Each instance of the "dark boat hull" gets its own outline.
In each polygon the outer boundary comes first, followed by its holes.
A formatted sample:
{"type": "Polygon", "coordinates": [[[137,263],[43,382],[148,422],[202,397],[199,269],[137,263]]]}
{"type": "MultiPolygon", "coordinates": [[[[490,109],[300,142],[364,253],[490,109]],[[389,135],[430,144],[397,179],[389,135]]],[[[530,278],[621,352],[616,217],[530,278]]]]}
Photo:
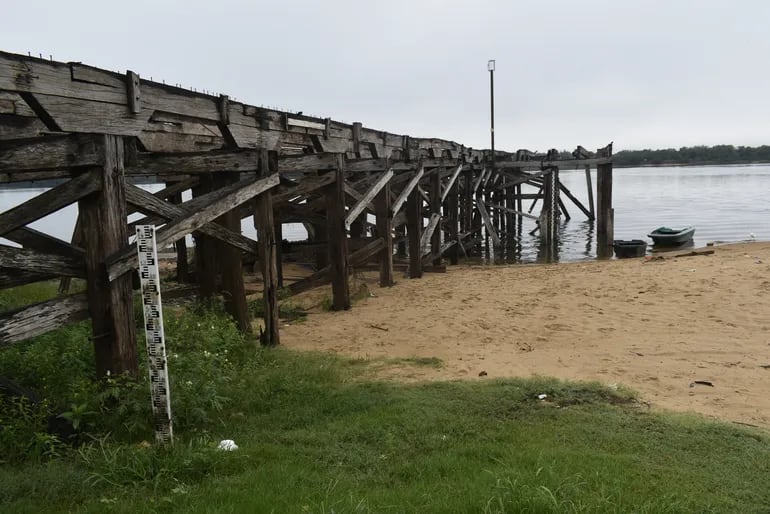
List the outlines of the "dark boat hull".
{"type": "Polygon", "coordinates": [[[647,242],[640,240],[615,240],[613,243],[614,252],[617,258],[625,258],[640,257],[645,255],[647,247],[647,242]]]}
{"type": "Polygon", "coordinates": [[[695,231],[695,227],[688,227],[678,230],[667,229],[662,227],[653,231],[648,235],[653,241],[656,246],[678,246],[688,242],[692,239],[695,231]]]}

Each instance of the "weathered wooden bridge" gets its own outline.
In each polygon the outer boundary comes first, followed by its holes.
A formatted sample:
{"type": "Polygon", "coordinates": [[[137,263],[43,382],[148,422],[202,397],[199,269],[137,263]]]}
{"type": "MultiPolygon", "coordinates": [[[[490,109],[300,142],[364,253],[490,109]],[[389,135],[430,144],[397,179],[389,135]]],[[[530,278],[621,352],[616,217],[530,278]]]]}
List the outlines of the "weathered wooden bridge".
{"type": "Polygon", "coordinates": [[[554,246],[560,209],[566,213],[561,194],[573,201],[597,226],[598,256],[610,256],[612,240],[612,145],[592,153],[579,146],[568,159],[553,150],[545,154],[475,150],[451,141],[410,137],[320,118],[258,107],[143,79],[133,72],[116,73],[76,63],[65,63],[0,52],[0,184],[57,179],[58,185],[0,215],[0,236],[21,246],[0,245],[0,289],[61,277],[85,278],[87,293],[68,295],[64,279],[59,298],[0,314],[0,347],[91,317],[98,374],[138,371],[132,298],[137,256],[129,237],[132,224],[156,224],[159,245],[177,244],[179,275],[188,276],[185,236],[194,235],[196,280],[201,297],[223,294],[226,307],[243,330],[251,329],[241,266],[244,253],[255,256],[264,280],[265,330],[261,336],[264,344],[279,343],[277,295],[281,282],[281,225],[292,222],[306,223],[317,251],[317,272],[288,286],[293,293],[331,281],[334,310],[350,308],[349,274],[352,268],[378,263],[381,287],[394,285],[394,243],[408,258],[409,277],[418,279],[425,269],[441,269],[444,257],[455,265],[460,255],[479,245],[483,236],[497,248],[513,237],[512,227],[524,216],[522,199],[543,199],[539,226],[546,245],[554,246]],[[597,204],[582,205],[558,180],[559,168],[585,168],[590,191],[590,168],[597,167],[597,204]],[[76,202],[79,216],[70,243],[30,228],[29,224],[76,202]],[[258,236],[256,241],[241,234],[241,219],[253,217],[258,236]],[[135,179],[164,184],[154,195],[134,185],[135,179]],[[522,184],[537,185],[539,194],[522,194],[522,184]],[[145,217],[129,224],[128,216],[138,211],[145,217]],[[182,203],[182,192],[192,190],[192,199],[182,203]]]}

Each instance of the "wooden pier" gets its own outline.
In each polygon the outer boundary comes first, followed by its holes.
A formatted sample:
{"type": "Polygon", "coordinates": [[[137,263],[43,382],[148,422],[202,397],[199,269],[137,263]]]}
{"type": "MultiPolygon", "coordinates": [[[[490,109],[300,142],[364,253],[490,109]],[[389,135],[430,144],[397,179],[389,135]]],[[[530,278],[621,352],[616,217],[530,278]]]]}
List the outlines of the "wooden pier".
{"type": "Polygon", "coordinates": [[[138,360],[132,298],[138,259],[129,228],[137,224],[156,224],[159,247],[176,243],[179,281],[195,281],[201,298],[223,294],[226,308],[244,332],[251,328],[243,278],[243,259],[258,263],[264,285],[265,330],[260,336],[266,346],[280,343],[277,300],[281,287],[293,294],[331,282],[335,311],[351,307],[348,279],[352,270],[376,264],[383,288],[394,285],[394,259],[408,254],[408,276],[419,279],[424,270],[440,270],[487,242],[494,248],[509,244],[522,217],[537,218],[545,246],[553,248],[558,237],[558,216],[569,216],[564,199],[572,201],[591,222],[595,217],[599,257],[610,257],[613,232],[612,185],[612,144],[593,153],[579,147],[567,158],[555,151],[539,154],[527,151],[489,153],[441,139],[415,138],[321,118],[264,108],[146,80],[134,72],[116,73],[76,63],[64,63],[0,52],[0,185],[56,179],[55,187],[0,214],[0,236],[21,246],[0,245],[0,289],[62,277],[61,295],[56,299],[0,314],[0,348],[86,318],[92,321],[97,374],[138,372],[138,360]],[[306,224],[318,269],[310,275],[283,288],[281,226],[295,221],[306,224]],[[75,203],[79,213],[71,242],[29,228],[28,224],[75,203]],[[590,203],[584,206],[558,179],[559,169],[586,169],[590,203]],[[67,294],[69,277],[86,279],[85,294],[67,294]],[[243,218],[253,218],[258,240],[244,236],[240,229],[243,218]],[[185,236],[193,235],[195,270],[189,270],[185,236]],[[524,211],[523,200],[541,201],[540,216],[524,211]],[[154,194],[134,185],[138,180],[164,185],[154,194]],[[597,168],[597,205],[593,204],[590,169],[597,168]],[[521,193],[524,183],[540,188],[536,195],[521,193]],[[144,218],[129,224],[128,215],[139,212],[144,218]],[[182,202],[184,192],[191,191],[192,200],[182,202]]]}

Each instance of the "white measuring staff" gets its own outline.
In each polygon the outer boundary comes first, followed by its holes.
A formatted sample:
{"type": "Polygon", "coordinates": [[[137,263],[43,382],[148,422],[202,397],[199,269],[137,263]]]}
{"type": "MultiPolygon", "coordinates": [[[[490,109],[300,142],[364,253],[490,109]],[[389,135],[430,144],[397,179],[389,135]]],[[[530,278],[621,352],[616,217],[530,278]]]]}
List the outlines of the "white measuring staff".
{"type": "Polygon", "coordinates": [[[157,442],[164,445],[173,443],[173,438],[169,384],[162,308],[155,233],[155,227],[151,225],[136,226],[138,256],[147,351],[153,416],[157,442]]]}

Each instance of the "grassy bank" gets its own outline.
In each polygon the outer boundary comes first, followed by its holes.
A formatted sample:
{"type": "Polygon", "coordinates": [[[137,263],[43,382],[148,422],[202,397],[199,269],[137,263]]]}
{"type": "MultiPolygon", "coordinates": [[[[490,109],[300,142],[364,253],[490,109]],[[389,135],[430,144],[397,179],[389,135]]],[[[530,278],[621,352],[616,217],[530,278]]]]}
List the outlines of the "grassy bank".
{"type": "MultiPolygon", "coordinates": [[[[75,327],[0,352],[0,372],[47,397],[46,405],[25,406],[32,437],[8,433],[25,427],[18,416],[0,416],[0,512],[699,512],[763,512],[770,503],[770,440],[765,433],[685,416],[650,413],[626,391],[546,379],[437,383],[408,385],[370,380],[370,362],[257,348],[251,340],[242,337],[216,309],[168,313],[168,340],[177,443],[172,450],[155,450],[142,441],[151,441],[146,383],[127,387],[118,381],[100,389],[91,383],[87,326],[75,327]],[[76,418],[79,426],[67,440],[49,441],[43,451],[35,445],[46,437],[44,418],[65,413],[70,426],[76,418]],[[240,448],[232,453],[215,450],[217,441],[233,438],[240,448]]],[[[440,361],[415,359],[410,366],[441,366],[440,361]]]]}

